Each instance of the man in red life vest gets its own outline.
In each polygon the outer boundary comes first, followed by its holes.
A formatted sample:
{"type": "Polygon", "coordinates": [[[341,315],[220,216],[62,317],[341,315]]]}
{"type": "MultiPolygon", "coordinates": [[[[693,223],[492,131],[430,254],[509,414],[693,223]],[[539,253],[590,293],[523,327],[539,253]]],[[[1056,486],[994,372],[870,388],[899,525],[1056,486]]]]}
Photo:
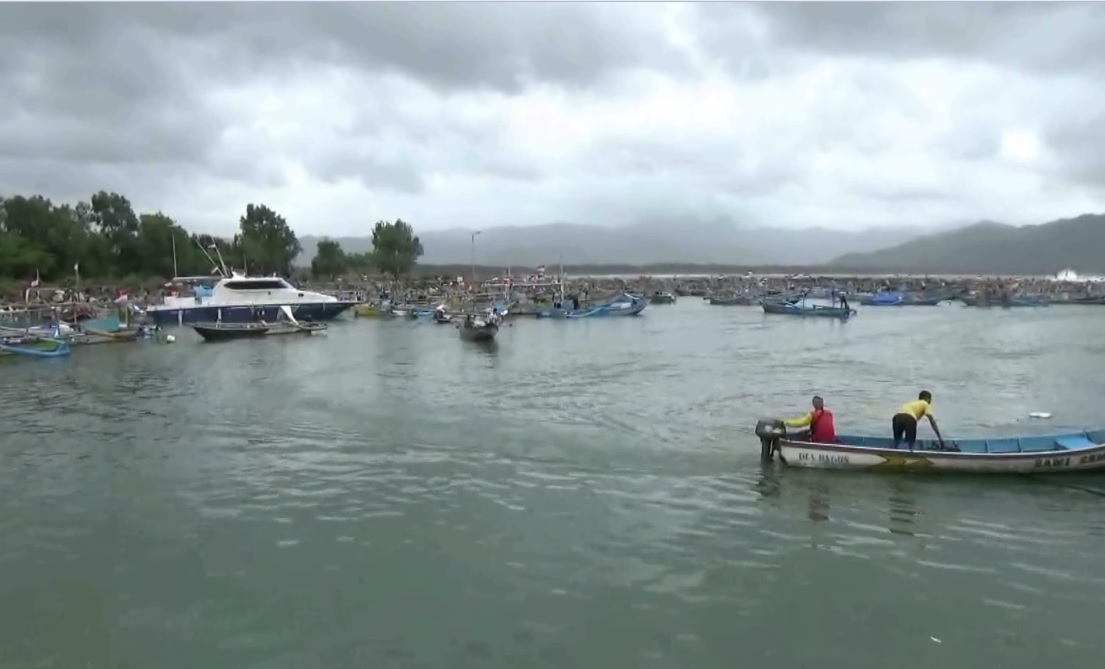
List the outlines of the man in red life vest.
{"type": "Polygon", "coordinates": [[[791,436],[795,440],[808,440],[815,443],[837,443],[834,417],[831,411],[825,409],[823,399],[819,396],[814,396],[812,402],[813,409],[807,414],[801,417],[783,421],[787,427],[798,428],[809,428],[791,436]]]}

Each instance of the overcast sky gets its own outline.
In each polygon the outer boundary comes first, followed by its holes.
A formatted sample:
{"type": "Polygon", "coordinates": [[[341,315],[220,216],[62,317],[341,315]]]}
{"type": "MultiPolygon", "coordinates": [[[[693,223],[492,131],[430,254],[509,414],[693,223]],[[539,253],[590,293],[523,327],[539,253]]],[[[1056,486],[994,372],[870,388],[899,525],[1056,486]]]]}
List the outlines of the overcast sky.
{"type": "Polygon", "coordinates": [[[1105,210],[1105,4],[513,4],[509,3],[165,4],[0,4],[0,194],[39,193],[74,202],[100,189],[122,191],[142,210],[164,210],[191,230],[227,233],[248,202],[263,202],[281,211],[300,234],[360,235],[377,219],[402,217],[421,229],[566,222],[619,224],[667,217],[673,226],[720,215],[753,225],[860,227],[889,224],[920,226],[987,218],[1016,224],[1105,210]]]}

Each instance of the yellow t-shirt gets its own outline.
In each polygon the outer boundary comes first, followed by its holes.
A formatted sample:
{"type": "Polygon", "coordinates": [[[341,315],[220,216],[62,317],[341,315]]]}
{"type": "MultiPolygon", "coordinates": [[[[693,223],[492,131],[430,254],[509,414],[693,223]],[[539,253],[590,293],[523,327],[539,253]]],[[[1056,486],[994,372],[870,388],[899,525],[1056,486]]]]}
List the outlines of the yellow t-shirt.
{"type": "Polygon", "coordinates": [[[918,399],[914,401],[906,403],[900,407],[897,413],[908,414],[919,420],[927,416],[931,418],[935,418],[931,405],[928,401],[918,399]]]}

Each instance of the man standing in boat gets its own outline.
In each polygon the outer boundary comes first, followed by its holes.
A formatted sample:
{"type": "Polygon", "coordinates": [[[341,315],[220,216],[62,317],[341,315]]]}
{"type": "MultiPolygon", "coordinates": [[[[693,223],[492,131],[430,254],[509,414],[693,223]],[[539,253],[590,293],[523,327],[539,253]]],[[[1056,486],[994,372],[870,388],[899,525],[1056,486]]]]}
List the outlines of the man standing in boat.
{"type": "Polygon", "coordinates": [[[913,450],[916,440],[918,421],[923,418],[927,418],[942,448],[944,448],[944,442],[941,435],[931,407],[932,397],[930,391],[924,390],[918,394],[918,399],[902,405],[892,419],[892,431],[895,449],[903,442],[907,443],[909,449],[913,450]]]}
{"type": "Polygon", "coordinates": [[[808,440],[815,443],[836,443],[835,422],[832,412],[824,408],[823,398],[815,395],[812,400],[812,410],[804,416],[783,421],[787,427],[800,428],[809,428],[792,436],[794,440],[808,440]]]}

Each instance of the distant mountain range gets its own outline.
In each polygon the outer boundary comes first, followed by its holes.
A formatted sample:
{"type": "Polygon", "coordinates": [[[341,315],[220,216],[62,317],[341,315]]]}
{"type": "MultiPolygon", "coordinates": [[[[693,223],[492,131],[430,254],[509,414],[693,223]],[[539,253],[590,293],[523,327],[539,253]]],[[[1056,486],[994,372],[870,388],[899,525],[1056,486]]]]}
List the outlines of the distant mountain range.
{"type": "MultiPolygon", "coordinates": [[[[566,265],[644,265],[664,263],[681,263],[735,265],[776,265],[809,266],[823,264],[844,254],[863,254],[921,237],[915,230],[889,227],[850,232],[818,228],[796,230],[777,228],[749,228],[724,219],[711,221],[647,222],[625,227],[609,227],[589,224],[555,223],[543,225],[490,227],[479,233],[475,240],[476,263],[485,266],[553,266],[562,261],[566,265]]],[[[448,229],[418,232],[425,252],[419,264],[442,265],[466,265],[472,261],[472,229],[448,229]]],[[[372,249],[371,237],[336,237],[336,241],[348,252],[364,252],[372,249]]],[[[309,265],[321,237],[304,236],[299,239],[304,250],[296,263],[309,265]]]]}
{"type": "Polygon", "coordinates": [[[989,221],[984,221],[959,229],[928,235],[874,252],[849,252],[832,260],[828,266],[850,269],[902,273],[1011,275],[1053,275],[1065,269],[1072,269],[1080,273],[1105,274],[1105,215],[1086,214],[1070,219],[1063,219],[1043,224],[1017,227],[989,221]]]}

